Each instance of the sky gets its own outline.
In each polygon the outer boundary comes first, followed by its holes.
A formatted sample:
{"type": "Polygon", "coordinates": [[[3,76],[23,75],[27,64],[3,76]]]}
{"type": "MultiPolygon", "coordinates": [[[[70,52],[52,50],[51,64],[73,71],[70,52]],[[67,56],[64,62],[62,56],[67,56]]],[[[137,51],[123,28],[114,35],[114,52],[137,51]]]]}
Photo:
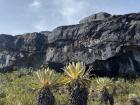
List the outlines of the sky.
{"type": "Polygon", "coordinates": [[[0,34],[10,34],[15,35],[25,33],[34,32],[47,31],[51,31],[55,28],[59,26],[66,25],[76,24],[83,18],[95,13],[100,12],[107,12],[113,14],[125,14],[135,12],[140,12],[140,0],[0,0],[0,34]]]}

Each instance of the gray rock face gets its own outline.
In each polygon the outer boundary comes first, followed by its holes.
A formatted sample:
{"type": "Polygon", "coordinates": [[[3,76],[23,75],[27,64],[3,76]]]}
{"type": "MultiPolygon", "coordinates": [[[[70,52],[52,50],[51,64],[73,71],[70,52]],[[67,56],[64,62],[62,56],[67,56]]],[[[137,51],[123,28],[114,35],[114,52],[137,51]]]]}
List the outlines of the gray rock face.
{"type": "Polygon", "coordinates": [[[13,36],[5,35],[0,35],[0,68],[1,71],[10,70],[15,67],[34,67],[34,68],[38,67],[43,64],[44,56],[46,55],[47,43],[47,36],[43,34],[39,33],[28,33],[24,35],[13,36]]]}
{"type": "Polygon", "coordinates": [[[112,16],[105,19],[76,25],[64,26],[59,27],[50,32],[45,31],[40,33],[31,33],[22,35],[14,36],[4,35],[0,35],[0,71],[10,70],[14,67],[32,67],[36,68],[41,66],[43,64],[48,64],[49,66],[60,70],[63,66],[69,62],[80,61],[84,62],[88,65],[94,67],[96,74],[103,75],[111,75],[131,74],[135,73],[140,74],[140,13],[133,13],[131,14],[112,16]]]}
{"type": "Polygon", "coordinates": [[[86,23],[94,21],[103,20],[107,18],[111,17],[111,14],[109,14],[105,12],[100,12],[96,14],[94,14],[85,18],[79,21],[81,22],[78,23],[83,24],[81,23],[86,23]]]}

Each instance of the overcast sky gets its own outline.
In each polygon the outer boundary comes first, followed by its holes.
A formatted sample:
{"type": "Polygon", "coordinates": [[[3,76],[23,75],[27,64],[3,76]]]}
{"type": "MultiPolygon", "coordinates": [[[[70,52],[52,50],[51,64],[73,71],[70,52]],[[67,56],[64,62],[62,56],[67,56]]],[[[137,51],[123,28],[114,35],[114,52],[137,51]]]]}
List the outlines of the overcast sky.
{"type": "Polygon", "coordinates": [[[17,34],[31,32],[36,32],[48,30],[52,30],[58,26],[65,25],[74,24],[78,23],[81,18],[82,20],[82,18],[101,11],[106,12],[113,14],[124,14],[134,12],[140,12],[140,0],[0,0],[0,33],[3,34],[17,34]]]}

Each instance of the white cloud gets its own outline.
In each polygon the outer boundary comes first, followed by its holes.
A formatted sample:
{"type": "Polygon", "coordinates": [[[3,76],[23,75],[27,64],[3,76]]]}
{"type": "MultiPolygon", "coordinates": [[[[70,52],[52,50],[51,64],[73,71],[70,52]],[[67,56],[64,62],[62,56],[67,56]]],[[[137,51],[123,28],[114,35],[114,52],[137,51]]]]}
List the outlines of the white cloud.
{"type": "Polygon", "coordinates": [[[31,7],[40,8],[41,6],[41,2],[38,0],[33,0],[30,4],[29,6],[31,7]]]}
{"type": "Polygon", "coordinates": [[[77,1],[79,0],[61,0],[62,4],[62,12],[61,13],[65,16],[73,16],[73,14],[75,14],[82,10],[82,8],[85,6],[83,5],[87,3],[83,0],[77,1]]]}
{"type": "Polygon", "coordinates": [[[77,19],[86,16],[84,15],[90,12],[91,12],[89,6],[90,8],[90,3],[86,0],[60,0],[61,2],[60,1],[61,5],[61,10],[59,11],[62,15],[63,16],[67,19],[68,24],[78,21],[77,19]]]}
{"type": "Polygon", "coordinates": [[[28,10],[29,11],[29,15],[34,15],[36,20],[32,23],[33,28],[37,31],[46,30],[51,30],[58,26],[63,25],[77,24],[79,21],[79,20],[88,15],[95,12],[92,8],[91,10],[91,5],[89,1],[90,0],[49,0],[33,0],[33,1],[30,5],[30,11],[28,10]],[[31,8],[34,7],[40,7],[41,5],[41,8],[31,8]]]}
{"type": "Polygon", "coordinates": [[[32,26],[36,29],[35,30],[39,31],[43,31],[47,29],[47,24],[46,20],[42,19],[39,21],[34,25],[32,26]]]}

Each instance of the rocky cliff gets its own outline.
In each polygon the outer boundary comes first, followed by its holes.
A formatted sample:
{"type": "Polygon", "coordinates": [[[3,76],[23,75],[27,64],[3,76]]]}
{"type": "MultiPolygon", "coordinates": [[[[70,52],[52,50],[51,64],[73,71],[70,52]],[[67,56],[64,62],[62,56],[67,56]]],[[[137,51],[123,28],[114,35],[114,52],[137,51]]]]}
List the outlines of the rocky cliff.
{"type": "Polygon", "coordinates": [[[140,13],[134,13],[122,15],[112,15],[102,12],[104,13],[95,14],[85,18],[81,20],[79,24],[67,26],[62,26],[58,27],[51,32],[45,31],[37,33],[29,33],[21,35],[14,36],[8,35],[3,35],[5,34],[0,35],[0,70],[1,72],[9,70],[12,70],[12,68],[30,67],[37,68],[43,64],[47,64],[52,67],[59,69],[64,65],[69,62],[76,61],[81,61],[85,62],[88,66],[93,66],[95,70],[94,71],[96,74],[103,75],[130,74],[134,73],[139,74],[140,72],[140,13]]]}

